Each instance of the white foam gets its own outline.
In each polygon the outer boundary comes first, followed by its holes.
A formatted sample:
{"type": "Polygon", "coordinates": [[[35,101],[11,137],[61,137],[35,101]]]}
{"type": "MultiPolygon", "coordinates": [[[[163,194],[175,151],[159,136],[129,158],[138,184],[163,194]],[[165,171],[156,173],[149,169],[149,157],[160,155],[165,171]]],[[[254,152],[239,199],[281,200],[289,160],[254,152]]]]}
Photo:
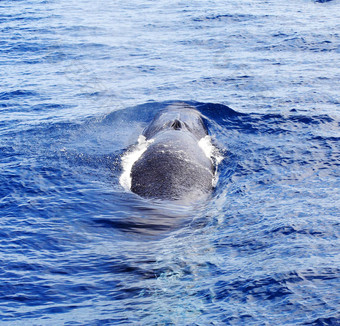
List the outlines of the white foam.
{"type": "Polygon", "coordinates": [[[204,137],[198,142],[198,144],[203,151],[206,156],[210,159],[215,166],[215,173],[212,182],[213,187],[215,187],[217,183],[218,179],[218,166],[224,158],[217,147],[212,144],[211,137],[208,135],[204,137]]]}
{"type": "Polygon", "coordinates": [[[141,135],[140,135],[138,139],[138,143],[125,153],[122,157],[122,162],[123,172],[119,180],[121,185],[127,190],[131,190],[131,170],[133,165],[142,155],[146,150],[148,147],[148,145],[154,141],[153,139],[149,140],[146,140],[145,136],[141,135]]]}
{"type": "Polygon", "coordinates": [[[223,159],[224,158],[216,146],[214,146],[209,135],[205,136],[206,137],[201,138],[198,144],[203,151],[206,156],[213,161],[214,164],[218,165],[223,159]]]}

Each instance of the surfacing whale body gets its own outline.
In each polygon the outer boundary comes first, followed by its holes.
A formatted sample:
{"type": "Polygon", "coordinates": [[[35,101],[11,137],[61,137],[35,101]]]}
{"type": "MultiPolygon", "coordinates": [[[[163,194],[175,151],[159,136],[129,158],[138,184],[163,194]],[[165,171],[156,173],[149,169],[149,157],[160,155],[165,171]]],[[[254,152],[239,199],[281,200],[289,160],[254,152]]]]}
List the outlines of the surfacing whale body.
{"type": "Polygon", "coordinates": [[[135,193],[146,198],[154,198],[166,200],[198,200],[210,193],[212,187],[212,183],[214,172],[214,167],[211,160],[199,145],[199,141],[208,135],[207,130],[201,117],[199,112],[191,106],[184,103],[176,103],[159,112],[151,123],[142,133],[150,143],[146,150],[142,155],[133,165],[131,171],[131,190],[135,193]]]}

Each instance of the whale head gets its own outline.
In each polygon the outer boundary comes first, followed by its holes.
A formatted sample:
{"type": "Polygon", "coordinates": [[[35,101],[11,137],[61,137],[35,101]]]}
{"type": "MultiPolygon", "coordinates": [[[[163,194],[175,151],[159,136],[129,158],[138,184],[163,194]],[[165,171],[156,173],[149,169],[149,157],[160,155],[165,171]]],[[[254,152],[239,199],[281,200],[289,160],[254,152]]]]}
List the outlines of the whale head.
{"type": "Polygon", "coordinates": [[[205,126],[200,113],[196,109],[189,105],[185,103],[175,103],[160,111],[155,117],[149,126],[143,131],[143,135],[145,136],[147,140],[153,138],[158,134],[164,132],[170,131],[185,132],[190,133],[199,140],[209,134],[205,126]]]}

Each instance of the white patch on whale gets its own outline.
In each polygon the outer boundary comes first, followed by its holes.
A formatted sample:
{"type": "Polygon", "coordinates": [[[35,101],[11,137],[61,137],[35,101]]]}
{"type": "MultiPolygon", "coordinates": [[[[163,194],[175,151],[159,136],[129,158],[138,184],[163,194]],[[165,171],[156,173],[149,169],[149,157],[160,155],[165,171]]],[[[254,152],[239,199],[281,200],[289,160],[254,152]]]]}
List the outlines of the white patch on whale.
{"type": "Polygon", "coordinates": [[[119,180],[121,185],[123,186],[125,190],[131,190],[131,171],[132,167],[134,164],[142,155],[147,149],[150,144],[155,140],[151,139],[147,141],[145,136],[144,135],[140,135],[138,139],[138,143],[129,150],[123,155],[121,159],[122,161],[123,172],[119,180]]]}

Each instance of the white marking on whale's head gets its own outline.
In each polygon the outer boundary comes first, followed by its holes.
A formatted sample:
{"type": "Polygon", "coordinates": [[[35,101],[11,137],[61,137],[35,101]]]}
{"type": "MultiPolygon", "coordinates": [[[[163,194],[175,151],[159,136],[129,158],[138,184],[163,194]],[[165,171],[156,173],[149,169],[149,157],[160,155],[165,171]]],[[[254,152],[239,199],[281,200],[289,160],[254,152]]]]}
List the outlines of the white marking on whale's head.
{"type": "Polygon", "coordinates": [[[155,140],[154,139],[146,140],[146,136],[140,135],[138,139],[138,143],[132,147],[123,155],[121,159],[122,161],[123,172],[119,179],[120,183],[124,188],[126,190],[131,190],[131,171],[134,164],[142,155],[147,149],[150,143],[151,143],[155,140]]]}

